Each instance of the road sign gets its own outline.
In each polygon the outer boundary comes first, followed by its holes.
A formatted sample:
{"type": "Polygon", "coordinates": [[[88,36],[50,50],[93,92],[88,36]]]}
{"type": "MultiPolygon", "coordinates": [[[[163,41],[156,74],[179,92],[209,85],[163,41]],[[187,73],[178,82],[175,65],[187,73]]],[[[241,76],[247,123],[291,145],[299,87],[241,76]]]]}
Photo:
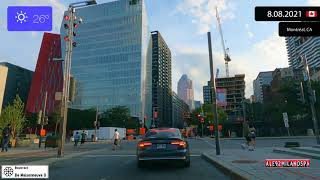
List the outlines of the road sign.
{"type": "Polygon", "coordinates": [[[290,127],[289,126],[289,121],[287,112],[284,112],[283,115],[283,120],[286,128],[290,127]]]}
{"type": "Polygon", "coordinates": [[[283,115],[283,120],[284,122],[288,122],[289,120],[288,121],[288,116],[286,112],[284,112],[283,115]]]}

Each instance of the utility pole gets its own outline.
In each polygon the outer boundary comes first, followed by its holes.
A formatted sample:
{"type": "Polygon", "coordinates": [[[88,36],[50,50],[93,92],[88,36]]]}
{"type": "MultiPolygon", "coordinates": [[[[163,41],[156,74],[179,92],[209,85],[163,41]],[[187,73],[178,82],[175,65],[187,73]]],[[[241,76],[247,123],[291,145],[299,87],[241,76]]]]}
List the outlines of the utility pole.
{"type": "Polygon", "coordinates": [[[314,93],[312,89],[311,82],[310,74],[308,64],[306,57],[306,55],[302,56],[301,56],[304,68],[304,70],[307,76],[307,83],[309,95],[310,103],[310,107],[312,115],[312,118],[314,126],[315,133],[317,144],[320,144],[320,139],[319,135],[318,122],[316,115],[315,106],[315,98],[314,93]]]}
{"type": "Polygon", "coordinates": [[[96,107],[96,117],[94,125],[95,123],[95,132],[93,133],[95,133],[94,137],[94,141],[98,140],[97,139],[97,133],[98,119],[98,107],[96,107]]]}
{"type": "Polygon", "coordinates": [[[207,33],[208,39],[209,56],[210,70],[211,79],[210,81],[212,88],[212,106],[214,115],[214,119],[215,127],[214,125],[215,133],[215,137],[216,151],[216,155],[220,155],[220,144],[219,140],[218,123],[217,109],[216,96],[216,88],[214,75],[213,68],[212,50],[211,37],[211,33],[209,32],[207,33]]]}
{"type": "MultiPolygon", "coordinates": [[[[47,95],[47,90],[45,93],[45,97],[43,109],[42,114],[43,112],[41,119],[41,128],[40,132],[41,132],[42,132],[44,125],[45,118],[46,114],[46,109],[47,95]]],[[[42,137],[41,133],[40,133],[39,144],[39,148],[41,148],[42,137]]]]}

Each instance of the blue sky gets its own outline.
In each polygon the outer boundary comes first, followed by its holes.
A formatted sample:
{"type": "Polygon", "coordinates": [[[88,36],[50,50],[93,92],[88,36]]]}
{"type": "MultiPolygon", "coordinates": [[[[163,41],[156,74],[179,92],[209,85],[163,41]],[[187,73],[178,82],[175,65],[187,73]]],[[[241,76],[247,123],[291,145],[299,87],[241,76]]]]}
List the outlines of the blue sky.
{"type": "MultiPolygon", "coordinates": [[[[220,77],[225,75],[225,71],[220,37],[217,30],[216,24],[215,11],[214,7],[218,6],[222,20],[222,27],[226,44],[230,49],[230,53],[232,61],[229,65],[231,75],[236,74],[246,74],[246,96],[249,97],[252,93],[252,80],[257,76],[258,72],[263,71],[273,70],[277,67],[283,67],[288,66],[288,62],[285,48],[284,39],[277,36],[278,26],[277,22],[255,22],[254,17],[254,6],[300,6],[315,5],[320,6],[320,0],[145,0],[147,5],[148,19],[150,30],[159,30],[166,41],[172,52],[173,91],[176,90],[177,81],[183,74],[187,74],[189,78],[193,80],[195,92],[195,100],[202,100],[202,87],[209,79],[209,68],[206,32],[211,30],[213,47],[214,67],[220,69],[220,77]]],[[[36,63],[43,33],[41,32],[8,32],[6,25],[6,8],[10,5],[49,5],[53,7],[54,17],[54,28],[52,32],[58,32],[63,12],[69,3],[78,0],[1,0],[0,5],[0,61],[6,61],[29,69],[34,70],[36,63]]],[[[98,0],[98,3],[104,3],[112,0],[98,0]]]]}

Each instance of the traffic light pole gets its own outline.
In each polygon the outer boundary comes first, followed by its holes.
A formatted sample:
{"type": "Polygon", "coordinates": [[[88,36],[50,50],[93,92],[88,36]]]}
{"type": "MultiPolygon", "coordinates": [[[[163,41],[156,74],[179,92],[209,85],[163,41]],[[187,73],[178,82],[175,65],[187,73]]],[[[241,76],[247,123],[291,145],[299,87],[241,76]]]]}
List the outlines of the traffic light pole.
{"type": "Polygon", "coordinates": [[[307,83],[309,95],[310,103],[310,107],[312,115],[312,118],[314,126],[315,133],[317,144],[320,144],[320,139],[319,135],[318,122],[316,115],[315,106],[314,108],[315,100],[315,99],[311,84],[311,81],[309,69],[307,61],[306,56],[304,56],[302,57],[305,73],[306,71],[307,79],[307,83]]]}
{"type": "Polygon", "coordinates": [[[60,139],[58,151],[58,157],[62,157],[64,154],[64,147],[66,136],[67,117],[68,107],[69,92],[70,78],[71,58],[72,54],[73,31],[74,25],[74,14],[75,10],[73,7],[69,7],[68,12],[68,16],[70,17],[68,33],[69,41],[67,41],[66,46],[66,51],[64,63],[64,81],[63,88],[62,109],[62,113],[61,113],[63,117],[62,122],[60,125],[60,139]]]}
{"type": "Polygon", "coordinates": [[[219,140],[218,123],[217,109],[216,96],[216,90],[215,79],[213,69],[213,65],[212,50],[211,37],[211,33],[209,32],[207,33],[208,39],[209,56],[210,70],[211,79],[210,81],[212,89],[212,106],[214,115],[214,119],[215,127],[214,125],[215,135],[216,153],[216,155],[220,155],[220,144],[219,140]]]}
{"type": "Polygon", "coordinates": [[[39,148],[41,148],[42,136],[41,132],[42,132],[44,126],[44,122],[46,113],[45,114],[46,109],[47,95],[47,90],[45,93],[45,97],[43,109],[42,114],[43,112],[41,119],[41,128],[40,133],[39,144],[39,148]]]}

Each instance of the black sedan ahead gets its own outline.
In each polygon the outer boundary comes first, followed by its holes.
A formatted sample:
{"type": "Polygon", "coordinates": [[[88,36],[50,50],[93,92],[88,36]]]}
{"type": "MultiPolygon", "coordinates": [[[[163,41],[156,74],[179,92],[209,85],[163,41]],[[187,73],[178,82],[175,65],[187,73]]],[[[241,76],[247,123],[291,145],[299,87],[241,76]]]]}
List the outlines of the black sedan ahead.
{"type": "Polygon", "coordinates": [[[145,135],[142,140],[138,143],[137,148],[137,157],[138,167],[143,167],[146,161],[160,161],[173,160],[182,162],[185,167],[190,167],[190,154],[188,142],[184,140],[181,134],[179,129],[173,128],[157,128],[155,129],[150,129],[145,135]]]}

